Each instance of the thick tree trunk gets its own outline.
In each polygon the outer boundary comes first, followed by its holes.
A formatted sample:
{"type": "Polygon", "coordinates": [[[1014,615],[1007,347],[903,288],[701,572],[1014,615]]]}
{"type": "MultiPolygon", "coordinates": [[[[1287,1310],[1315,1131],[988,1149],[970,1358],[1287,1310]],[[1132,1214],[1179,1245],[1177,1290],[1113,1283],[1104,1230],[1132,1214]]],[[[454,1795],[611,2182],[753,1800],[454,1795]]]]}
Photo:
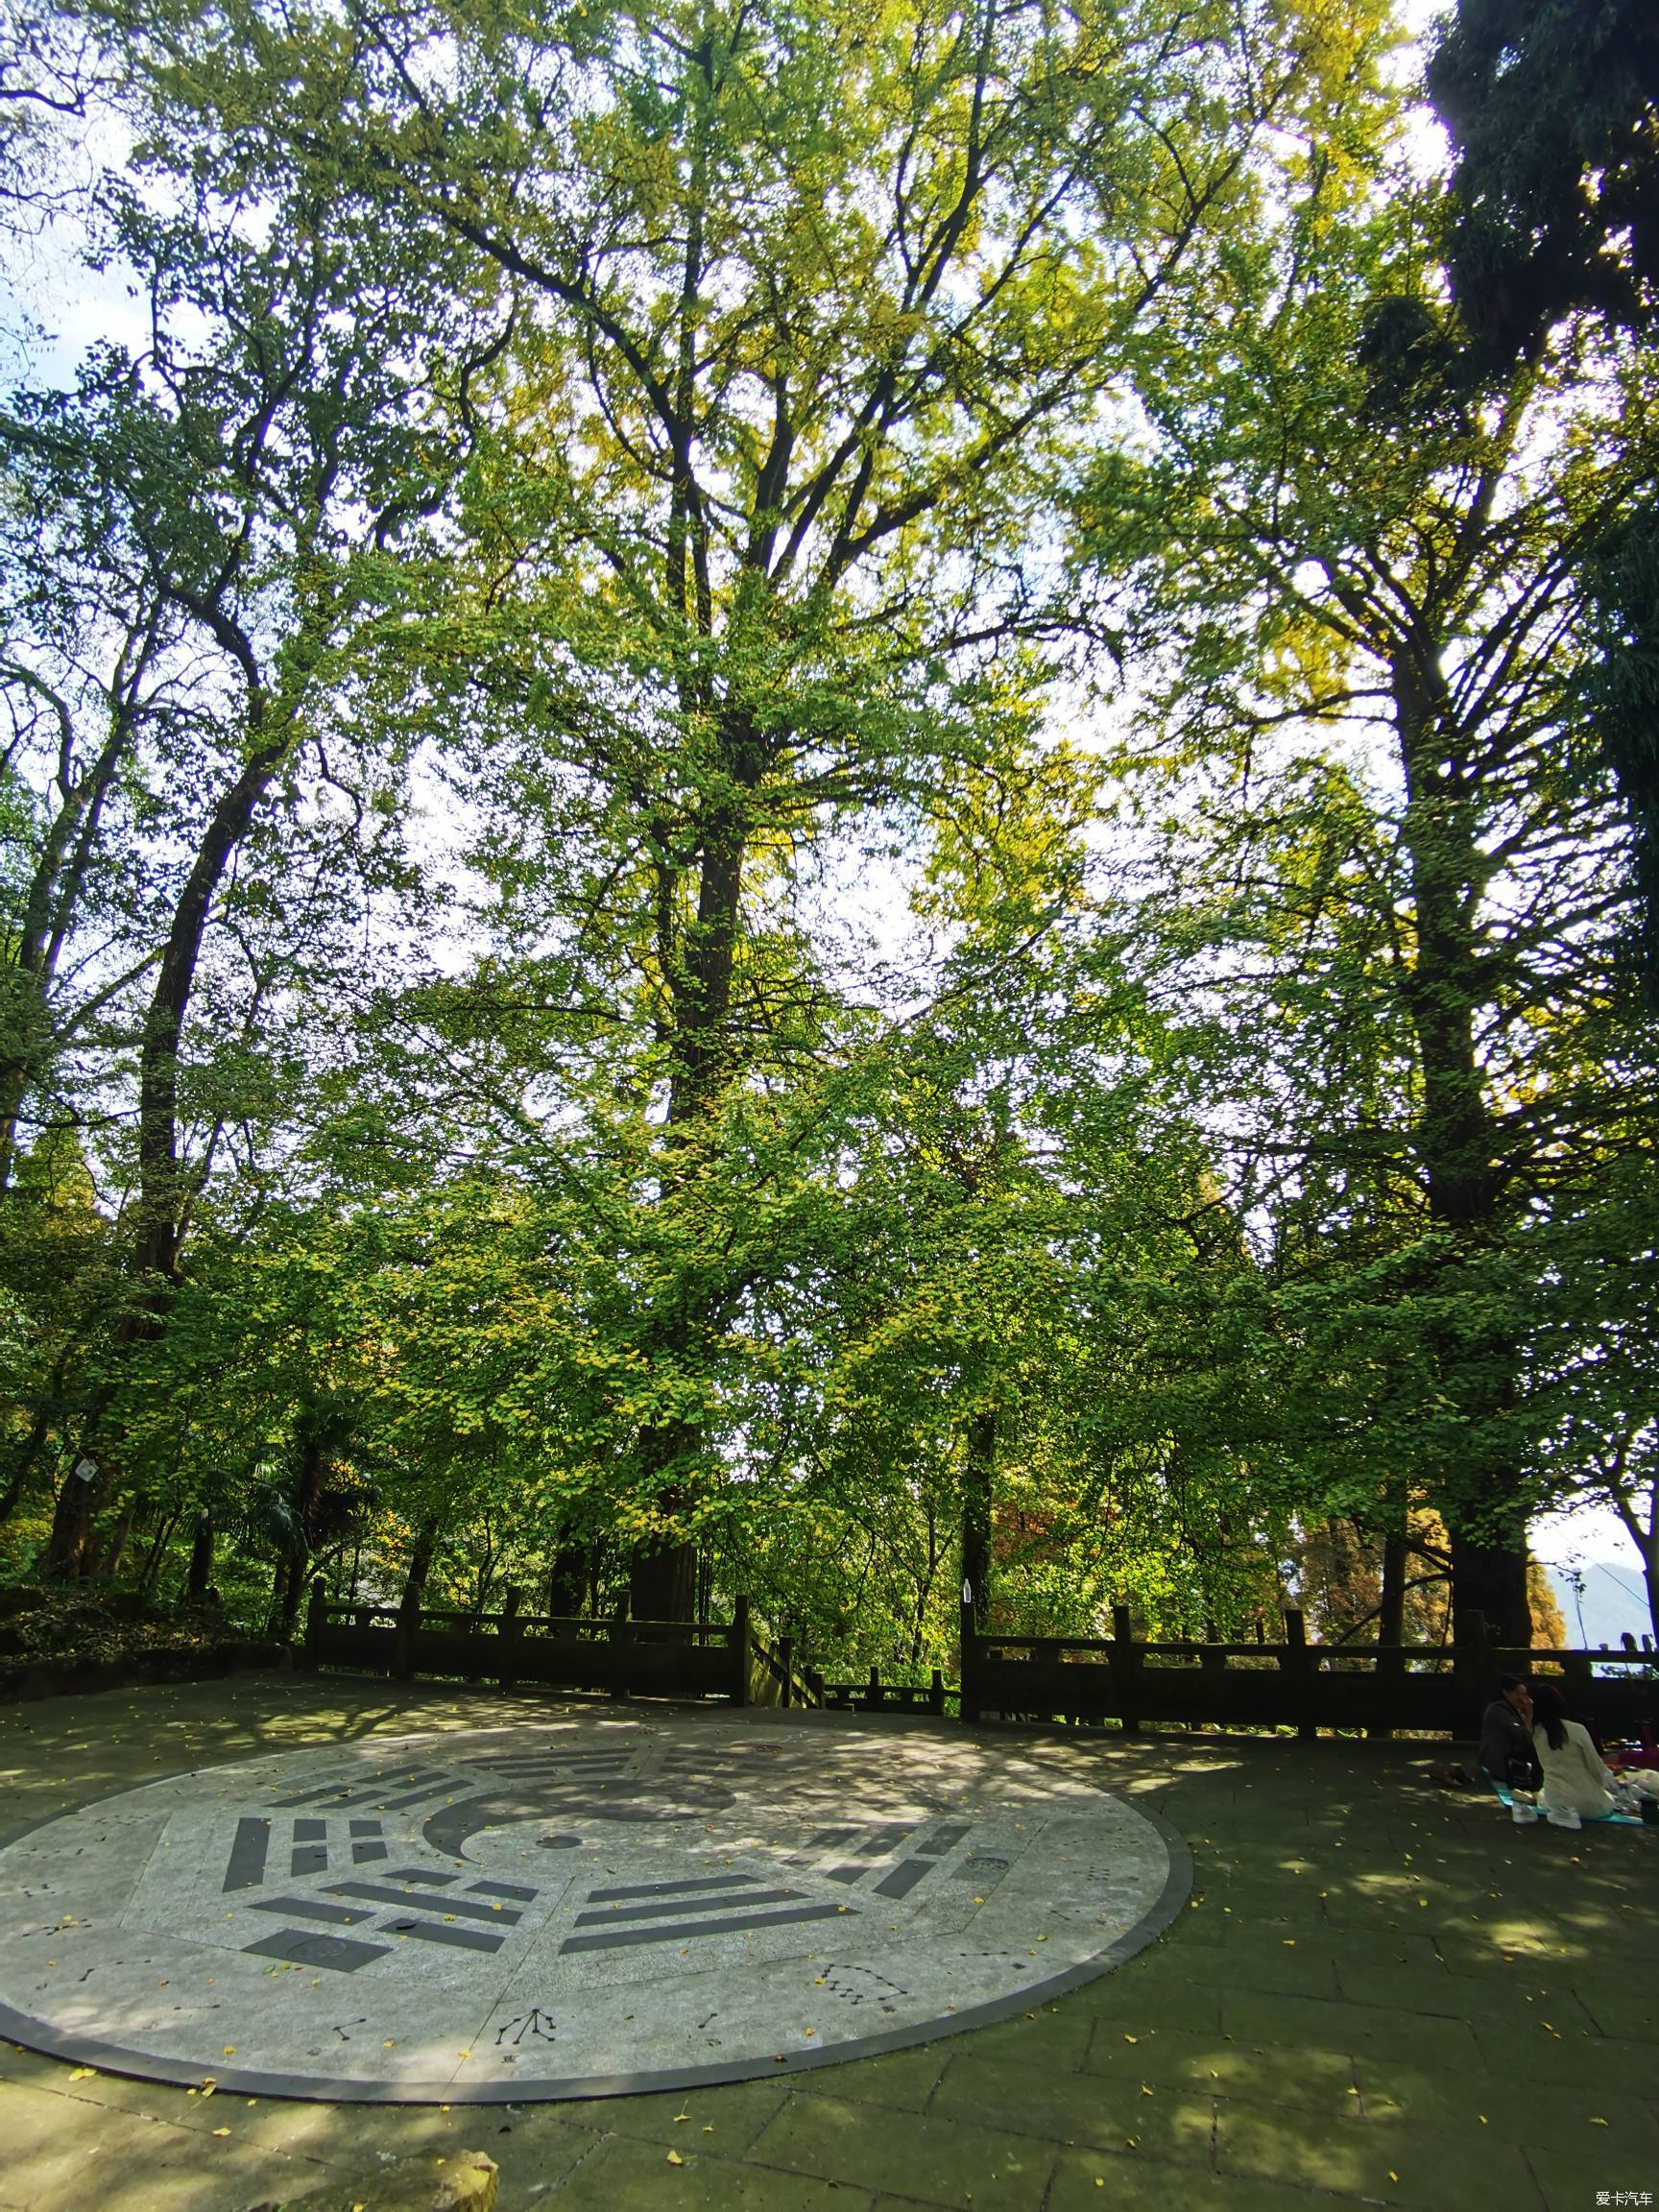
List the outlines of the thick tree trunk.
{"type": "Polygon", "coordinates": [[[401,1609],[408,1610],[423,1603],[427,1579],[437,1551],[439,1526],[437,1515],[424,1517],[418,1527],[410,1556],[401,1601],[401,1609]]]}
{"type": "MultiPolygon", "coordinates": [[[[637,1546],[632,1556],[630,1575],[630,1611],[635,1620],[690,1622],[696,1618],[696,1546],[688,1541],[652,1547],[637,1546]]],[[[665,1507],[673,1502],[665,1496],[665,1507]]]]}
{"type": "MultiPolygon", "coordinates": [[[[1410,867],[1417,946],[1407,1002],[1417,1046],[1422,1094],[1415,1142],[1433,1226],[1447,1234],[1458,1258],[1478,1263],[1495,1237],[1500,1194],[1498,1140],[1476,1042],[1476,1014],[1491,992],[1477,946],[1475,918],[1486,866],[1477,839],[1478,812],[1458,763],[1460,741],[1438,665],[1415,642],[1393,668],[1396,719],[1407,789],[1404,839],[1410,867]]],[[[1453,1619],[1479,1610],[1495,1641],[1524,1645],[1530,1642],[1525,1517],[1515,1509],[1523,1488],[1519,1469],[1487,1443],[1436,1472],[1436,1501],[1452,1536],[1453,1619]]],[[[1518,1345],[1496,1338],[1479,1346],[1447,1343],[1438,1363],[1440,1386],[1463,1408],[1470,1436],[1499,1431],[1513,1403],[1521,1360],[1518,1345]]]]}
{"type": "MultiPolygon", "coordinates": [[[[661,906],[659,952],[672,986],[671,1075],[663,1183],[683,1194],[700,1172],[695,1137],[733,1075],[730,1022],[748,833],[746,805],[739,799],[711,808],[701,843],[697,915],[682,943],[673,934],[673,900],[661,906]]],[[[637,1618],[689,1622],[697,1616],[697,1551],[690,1539],[647,1540],[636,1548],[630,1570],[630,1607],[637,1618]]],[[[637,1445],[642,1486],[661,1514],[671,1519],[685,1506],[684,1473],[697,1457],[701,1439],[687,1425],[676,1423],[642,1431],[637,1445]]],[[[656,1333],[655,1347],[664,1358],[697,1358],[710,1329],[709,1300],[679,1311],[656,1333]]],[[[722,751],[732,783],[746,794],[758,781],[763,762],[752,730],[742,724],[724,733],[722,751]]]]}
{"type": "Polygon", "coordinates": [[[76,1470],[95,1463],[80,1455],[63,1475],[56,1503],[46,1556],[46,1573],[52,1579],[76,1580],[84,1575],[88,1557],[93,1516],[105,1484],[101,1472],[84,1479],[76,1470]]]}
{"type": "Polygon", "coordinates": [[[560,1546],[556,1550],[548,1570],[547,1584],[547,1612],[557,1618],[575,1618],[581,1614],[589,1576],[589,1559],[583,1547],[560,1546]]]}
{"type": "Polygon", "coordinates": [[[325,1442],[314,1406],[308,1413],[301,1435],[301,1467],[295,1501],[295,1518],[302,1547],[288,1560],[282,1594],[282,1633],[291,1638],[296,1629],[313,1556],[326,1453],[325,1442]]]}
{"type": "Polygon", "coordinates": [[[992,1518],[997,1433],[997,1415],[983,1410],[972,1416],[967,1427],[963,1480],[961,1551],[962,1574],[976,1631],[983,1634],[989,1629],[992,1571],[992,1518]]]}
{"type": "Polygon", "coordinates": [[[1472,1611],[1484,1615],[1488,1640],[1495,1645],[1527,1649],[1532,1643],[1532,1626],[1527,1593],[1527,1561],[1524,1534],[1509,1541],[1493,1541],[1454,1528],[1452,1537],[1454,1640],[1465,1641],[1462,1623],[1472,1611]]]}
{"type": "MultiPolygon", "coordinates": [[[[698,1551],[694,1540],[667,1533],[635,1544],[629,1561],[629,1611],[636,1620],[688,1622],[696,1619],[698,1551]]],[[[640,1444],[642,1484],[659,1512],[670,1522],[681,1513],[685,1503],[684,1480],[688,1461],[694,1460],[701,1440],[697,1431],[685,1424],[678,1423],[647,1431],[640,1444]]]]}
{"type": "MultiPolygon", "coordinates": [[[[226,872],[290,746],[286,732],[279,741],[255,748],[234,784],[223,794],[210,818],[173,915],[144,1028],[140,1061],[139,1102],[139,1184],[134,1265],[139,1276],[170,1286],[177,1276],[187,1184],[178,1154],[178,1066],[182,1031],[192,996],[210,909],[226,872]]],[[[166,1292],[160,1292],[157,1313],[164,1309],[166,1292]]],[[[256,727],[261,717],[256,709],[251,718],[256,727]]]]}
{"type": "Polygon", "coordinates": [[[63,1370],[61,1361],[55,1375],[51,1395],[36,1410],[27,1438],[23,1441],[0,1497],[0,1525],[9,1520],[20,1504],[30,1477],[40,1460],[53,1426],[54,1409],[51,1400],[62,1386],[63,1370]]]}
{"type": "Polygon", "coordinates": [[[1398,1649],[1404,1643],[1408,1551],[1407,1531],[1403,1519],[1385,1531],[1382,1542],[1380,1602],[1378,1617],[1378,1640],[1381,1647],[1398,1649]]]}
{"type": "Polygon", "coordinates": [[[213,1515],[209,1509],[203,1509],[198,1515],[194,1527],[185,1594],[188,1600],[199,1603],[205,1600],[213,1581],[215,1530],[213,1515]]]}

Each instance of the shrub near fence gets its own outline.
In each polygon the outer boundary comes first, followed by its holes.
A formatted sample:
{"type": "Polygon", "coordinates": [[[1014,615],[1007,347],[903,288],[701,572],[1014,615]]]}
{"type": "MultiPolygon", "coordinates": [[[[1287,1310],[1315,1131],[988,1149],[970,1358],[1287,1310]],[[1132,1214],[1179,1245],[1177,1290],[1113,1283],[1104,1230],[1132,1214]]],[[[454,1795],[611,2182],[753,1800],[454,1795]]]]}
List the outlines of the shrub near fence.
{"type": "Polygon", "coordinates": [[[1489,1646],[1477,1615],[1465,1644],[1443,1651],[1417,1647],[1309,1644],[1301,1613],[1286,1612],[1283,1644],[1135,1640],[1126,1608],[1115,1608],[1112,1639],[998,1636],[979,1633],[965,1606],[961,1632],[962,1715],[969,1721],[988,1717],[1116,1720],[1130,1734],[1143,1722],[1210,1723],[1225,1727],[1295,1726],[1305,1738],[1322,1729],[1417,1732],[1457,1738],[1473,1737],[1501,1671],[1523,1675],[1558,1671],[1574,1717],[1593,1719],[1605,1736],[1632,1736],[1659,1712],[1659,1665],[1653,1653],[1505,1648],[1489,1646]],[[1618,1667],[1623,1679],[1595,1675],[1594,1667],[1618,1667]]]}

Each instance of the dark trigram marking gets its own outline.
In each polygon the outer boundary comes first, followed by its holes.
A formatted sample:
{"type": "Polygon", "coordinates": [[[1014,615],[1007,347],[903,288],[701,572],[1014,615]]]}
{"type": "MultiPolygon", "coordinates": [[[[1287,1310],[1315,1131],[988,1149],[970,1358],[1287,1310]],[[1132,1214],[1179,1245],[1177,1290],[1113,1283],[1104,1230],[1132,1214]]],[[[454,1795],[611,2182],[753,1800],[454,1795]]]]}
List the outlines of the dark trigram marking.
{"type": "Polygon", "coordinates": [[[444,1791],[458,1787],[449,1770],[425,1767],[412,1767],[376,1777],[371,1782],[336,1783],[295,1797],[276,1801],[282,1806],[348,1806],[367,1808],[382,1812],[401,1809],[427,1799],[444,1791]]]}
{"type": "MultiPolygon", "coordinates": [[[[500,1924],[516,1925],[521,1916],[517,1911],[503,1905],[469,1903],[465,1898],[446,1894],[440,1899],[420,1899],[428,1910],[439,1907],[458,1916],[500,1924]]],[[[330,1895],[402,1906],[409,1902],[410,1892],[382,1884],[351,1880],[329,1885],[330,1895]]]]}
{"type": "Polygon", "coordinates": [[[285,1809],[329,1801],[339,1802],[349,1796],[391,1789],[431,1771],[418,1765],[376,1775],[368,1783],[342,1776],[300,1793],[275,1801],[278,1807],[285,1809]]]}
{"type": "Polygon", "coordinates": [[[813,1903],[796,1889],[767,1887],[756,1876],[738,1873],[689,1878],[682,1881],[608,1887],[591,1889],[574,1922],[577,1932],[563,1941],[562,1952],[602,1950],[634,1944],[677,1941],[702,1936],[840,1915],[844,1909],[836,1905],[813,1903]]]}
{"type": "Polygon", "coordinates": [[[503,2024],[498,2030],[495,2038],[497,2047],[508,2041],[517,2046],[528,2039],[551,2043],[556,2040],[556,2027],[553,2018],[534,2006],[529,2013],[503,2024]]]}
{"type": "Polygon", "coordinates": [[[456,1872],[404,1868],[390,1871],[385,1879],[408,1883],[439,1887],[456,1884],[462,1879],[456,1872]]]}
{"type": "Polygon", "coordinates": [[[260,1817],[245,1816],[238,1819],[222,1887],[224,1892],[257,1887],[263,1883],[270,1838],[270,1820],[260,1817]]]}
{"type": "Polygon", "coordinates": [[[895,1899],[905,1897],[919,1883],[935,1870],[934,1862],[926,1858],[915,1857],[902,1862],[875,1886],[875,1894],[895,1899]]]}
{"type": "Polygon", "coordinates": [[[489,1880],[479,1880],[467,1885],[469,1892],[494,1898],[520,1903],[532,1903],[539,1894],[537,1888],[489,1880]]]}
{"type": "Polygon", "coordinates": [[[598,1923],[617,1924],[661,1917],[665,1911],[685,1914],[703,1914],[729,1911],[733,1905],[756,1906],[784,1902],[802,1897],[797,1889],[754,1887],[735,1895],[729,1893],[709,1897],[677,1897],[671,1901],[631,1905],[612,1904],[601,1909],[577,1913],[574,1925],[581,1927],[598,1923]]]}
{"type": "Polygon", "coordinates": [[[466,1765],[515,1777],[576,1771],[601,1767],[613,1767],[626,1763],[633,1755],[629,1750],[612,1749],[608,1750],[565,1750],[537,1753],[506,1754],[469,1759],[466,1765]]]}
{"type": "MultiPolygon", "coordinates": [[[[970,1831],[967,1824],[944,1826],[912,1846],[913,1855],[893,1867],[874,1887],[874,1893],[897,1900],[909,1894],[970,1831]]],[[[889,1856],[915,1830],[889,1826],[875,1831],[859,1847],[859,1859],[824,1869],[826,1879],[843,1886],[854,1885],[877,1870],[869,1862],[889,1856]]],[[[826,1830],[813,1839],[814,1845],[844,1845],[856,1829],[826,1830]]]]}
{"type": "Polygon", "coordinates": [[[615,1903],[641,1898],[671,1896],[706,1890],[737,1888],[753,1885],[757,1877],[740,1874],[701,1877],[679,1882],[664,1882],[598,1888],[589,1891],[587,1902],[590,1905],[615,1903]]]}
{"type": "Polygon", "coordinates": [[[888,1857],[913,1831],[909,1826],[889,1826],[876,1830],[859,1848],[859,1856],[866,1858],[888,1857]]]}
{"type": "Polygon", "coordinates": [[[389,1954],[386,1947],[349,1937],[283,1929],[244,1947],[247,1954],[270,1958],[302,1966],[312,1966],[339,1972],[353,1972],[389,1954]]]}
{"type": "MultiPolygon", "coordinates": [[[[308,1816],[295,1818],[289,1870],[292,1877],[299,1878],[325,1873],[329,1868],[328,1819],[308,1816]]],[[[388,1854],[382,1836],[382,1821],[374,1818],[351,1818],[349,1825],[351,1862],[358,1865],[384,1860],[388,1854]]]]}
{"type": "Polygon", "coordinates": [[[319,1818],[297,1818],[294,1823],[294,1843],[291,1855],[290,1872],[296,1877],[324,1872],[327,1869],[326,1821],[319,1818]]]}
{"type": "Polygon", "coordinates": [[[285,1897],[270,1900],[255,1900],[252,1906],[252,1910],[335,1925],[349,1925],[373,1917],[372,1911],[334,1904],[323,1899],[301,1899],[285,1897]]]}
{"type": "Polygon", "coordinates": [[[490,1953],[499,1951],[506,1939],[504,1936],[489,1935],[471,1928],[406,1917],[390,1919],[382,1924],[376,1933],[396,1935],[449,1947],[490,1953]]]}
{"type": "Polygon", "coordinates": [[[374,1797],[373,1801],[377,1809],[384,1812],[403,1809],[429,1799],[440,1791],[457,1787],[451,1777],[440,1774],[406,1792],[394,1797],[374,1797]]]}
{"type": "Polygon", "coordinates": [[[382,1861],[388,1856],[388,1848],[382,1838],[382,1823],[377,1819],[354,1819],[349,1820],[352,1862],[359,1864],[382,1861]]]}
{"type": "Polygon", "coordinates": [[[944,1857],[969,1833],[968,1825],[942,1826],[928,1839],[916,1844],[914,1848],[919,1855],[930,1857],[944,1857]]]}
{"type": "Polygon", "coordinates": [[[830,1903],[805,1903],[773,1910],[735,1914],[718,1919],[678,1922],[658,1926],[631,1926],[572,1935],[561,1944],[561,1953],[598,1951],[646,1943],[687,1942],[694,1938],[732,1932],[744,1932],[785,1923],[811,1921],[842,1915],[848,1909],[830,1903]]]}

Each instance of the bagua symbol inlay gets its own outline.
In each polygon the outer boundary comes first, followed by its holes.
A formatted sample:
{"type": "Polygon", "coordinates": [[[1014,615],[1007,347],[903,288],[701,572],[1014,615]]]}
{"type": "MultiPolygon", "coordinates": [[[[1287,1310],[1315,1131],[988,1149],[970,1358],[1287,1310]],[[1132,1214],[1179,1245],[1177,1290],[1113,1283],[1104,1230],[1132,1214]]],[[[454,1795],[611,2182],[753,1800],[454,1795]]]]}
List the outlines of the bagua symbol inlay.
{"type": "Polygon", "coordinates": [[[561,1954],[606,1950],[641,1944],[688,1941],[694,1937],[840,1916],[849,1910],[834,1903],[809,1901],[798,1890],[766,1887],[757,1876],[733,1875],[703,1877],[677,1883],[647,1884],[591,1890],[575,1921],[576,1931],[561,1943],[561,1954]]]}

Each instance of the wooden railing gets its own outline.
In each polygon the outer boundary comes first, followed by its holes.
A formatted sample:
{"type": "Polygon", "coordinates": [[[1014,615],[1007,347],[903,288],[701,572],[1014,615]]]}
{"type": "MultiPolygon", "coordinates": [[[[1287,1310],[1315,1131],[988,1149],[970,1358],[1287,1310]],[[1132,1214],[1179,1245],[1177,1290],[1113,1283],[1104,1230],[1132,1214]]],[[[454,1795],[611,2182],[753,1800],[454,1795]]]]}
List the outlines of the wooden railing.
{"type": "MultiPolygon", "coordinates": [[[[1490,1646],[1476,1616],[1462,1645],[1445,1649],[1308,1642],[1301,1613],[1286,1612],[1283,1642],[1137,1641],[1126,1607],[1117,1607],[1110,1639],[979,1633],[965,1607],[961,1627],[961,1718],[1116,1721],[1127,1734],[1153,1722],[1243,1728],[1294,1726],[1305,1738],[1323,1728],[1473,1737],[1499,1672],[1560,1674],[1571,1712],[1609,1736],[1633,1736],[1659,1714],[1659,1657],[1650,1651],[1509,1649],[1490,1646]]],[[[330,1601],[321,1582],[312,1588],[302,1664],[412,1679],[433,1677],[631,1697],[724,1698],[734,1704],[944,1716],[951,1692],[937,1670],[927,1685],[883,1682],[873,1666],[866,1680],[832,1682],[798,1664],[789,1636],[769,1647],[753,1629],[748,1598],[738,1597],[729,1623],[578,1618],[525,1614],[512,1591],[497,1614],[330,1601]]]]}
{"type": "Polygon", "coordinates": [[[747,1597],[735,1599],[732,1623],[720,1624],[630,1619],[624,1607],[611,1620],[527,1614],[521,1610],[517,1592],[508,1591],[500,1612],[487,1614],[406,1604],[397,1607],[329,1600],[320,1580],[312,1589],[302,1649],[306,1669],[338,1668],[411,1680],[420,1677],[456,1678],[511,1689],[531,1685],[619,1696],[723,1697],[737,1705],[786,1701],[766,1690],[772,1678],[752,1634],[747,1597]]]}
{"type": "Polygon", "coordinates": [[[965,1606],[961,1627],[961,1716],[1116,1720],[1129,1734],[1144,1722],[1210,1723],[1227,1727],[1295,1726],[1305,1738],[1322,1729],[1401,1730],[1470,1738],[1502,1671],[1522,1675],[1559,1672],[1571,1712],[1608,1734],[1632,1736],[1659,1712],[1659,1657],[1649,1651],[1515,1649],[1491,1646],[1477,1615],[1462,1645],[1443,1649],[1308,1642],[1301,1613],[1286,1612],[1282,1644],[1135,1640],[1126,1607],[1114,1608],[1114,1636],[1106,1640],[979,1633],[965,1606]],[[1622,1671],[1623,1680],[1593,1671],[1607,1665],[1622,1671]]]}
{"type": "Polygon", "coordinates": [[[812,1676],[820,1705],[835,1710],[870,1713],[945,1714],[948,1692],[941,1670],[933,1669],[929,1685],[884,1682],[876,1664],[871,1666],[867,1679],[828,1683],[820,1673],[812,1676]]]}
{"type": "Polygon", "coordinates": [[[793,1636],[785,1634],[773,1648],[757,1635],[751,1636],[749,1701],[750,1705],[800,1709],[823,1704],[823,1678],[798,1664],[793,1636]]]}

